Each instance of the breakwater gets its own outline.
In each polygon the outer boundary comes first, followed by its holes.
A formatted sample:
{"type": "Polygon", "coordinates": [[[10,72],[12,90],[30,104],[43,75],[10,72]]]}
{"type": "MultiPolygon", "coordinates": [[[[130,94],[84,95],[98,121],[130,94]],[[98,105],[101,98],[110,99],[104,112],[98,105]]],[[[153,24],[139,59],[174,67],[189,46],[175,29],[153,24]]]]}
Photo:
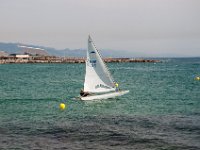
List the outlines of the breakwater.
{"type": "MultiPolygon", "coordinates": [[[[85,63],[86,58],[69,57],[65,57],[47,56],[40,56],[38,57],[21,58],[11,57],[0,57],[0,64],[20,63],[85,63]]],[[[160,62],[159,60],[147,59],[142,59],[124,58],[104,58],[103,60],[107,63],[116,63],[131,62],[152,63],[160,62]]]]}

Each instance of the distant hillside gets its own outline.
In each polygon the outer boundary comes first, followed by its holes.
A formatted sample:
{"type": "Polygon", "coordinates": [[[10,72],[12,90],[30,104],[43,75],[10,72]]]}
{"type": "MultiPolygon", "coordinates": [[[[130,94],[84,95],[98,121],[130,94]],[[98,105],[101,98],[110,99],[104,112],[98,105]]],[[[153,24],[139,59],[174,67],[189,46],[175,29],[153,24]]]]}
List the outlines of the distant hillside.
{"type": "Polygon", "coordinates": [[[20,51],[20,48],[18,46],[19,43],[1,43],[0,41],[0,50],[3,51],[4,51],[10,54],[12,53],[16,53],[20,51]]]}
{"type": "Polygon", "coordinates": [[[19,43],[1,43],[0,41],[0,50],[3,51],[4,51],[10,54],[15,53],[19,53],[24,52],[24,49],[18,46],[21,45],[29,47],[40,48],[45,50],[49,53],[47,54],[59,56],[59,52],[57,52],[57,50],[53,48],[38,46],[34,45],[30,45],[19,43]]]}
{"type": "Polygon", "coordinates": [[[21,45],[19,46],[17,47],[19,47],[23,50],[20,51],[21,54],[25,54],[34,55],[32,56],[36,55],[45,56],[49,56],[48,52],[44,49],[32,47],[29,47],[21,45]]]}
{"type": "Polygon", "coordinates": [[[8,53],[4,52],[5,51],[0,51],[0,57],[3,56],[8,56],[8,53]]]}
{"type": "MultiPolygon", "coordinates": [[[[19,53],[23,52],[22,49],[23,48],[18,47],[18,45],[22,45],[30,47],[39,48],[43,49],[50,55],[58,56],[75,57],[86,57],[86,50],[84,49],[76,49],[72,50],[67,48],[62,50],[58,50],[54,48],[46,47],[42,46],[30,45],[19,43],[1,43],[0,41],[0,50],[3,51],[4,51],[10,54],[13,53],[19,53]]],[[[102,57],[134,57],[134,55],[130,52],[125,51],[107,50],[100,50],[102,57]]]]}

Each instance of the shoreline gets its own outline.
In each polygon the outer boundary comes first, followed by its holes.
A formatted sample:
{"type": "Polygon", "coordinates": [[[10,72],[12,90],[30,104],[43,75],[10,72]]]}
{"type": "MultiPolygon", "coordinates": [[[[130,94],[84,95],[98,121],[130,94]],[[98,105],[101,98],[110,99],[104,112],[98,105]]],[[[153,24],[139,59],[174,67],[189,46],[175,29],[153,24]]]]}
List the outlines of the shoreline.
{"type": "MultiPolygon", "coordinates": [[[[17,64],[34,63],[85,63],[86,58],[70,57],[65,57],[47,56],[38,56],[34,57],[26,58],[6,57],[0,57],[0,64],[17,64]]],[[[126,58],[103,58],[104,62],[107,63],[156,63],[160,62],[160,60],[148,59],[144,59],[126,58]]]]}

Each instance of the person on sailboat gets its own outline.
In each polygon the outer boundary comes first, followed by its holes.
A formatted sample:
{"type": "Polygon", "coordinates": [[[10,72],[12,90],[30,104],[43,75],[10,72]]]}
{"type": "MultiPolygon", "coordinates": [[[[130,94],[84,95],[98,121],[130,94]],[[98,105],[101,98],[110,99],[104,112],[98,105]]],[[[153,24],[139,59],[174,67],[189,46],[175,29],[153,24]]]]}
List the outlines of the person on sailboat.
{"type": "Polygon", "coordinates": [[[83,97],[87,97],[85,96],[91,95],[87,92],[84,92],[83,88],[82,90],[81,88],[80,95],[83,97]]]}
{"type": "Polygon", "coordinates": [[[119,91],[119,86],[117,82],[115,84],[115,90],[116,92],[119,91]]]}

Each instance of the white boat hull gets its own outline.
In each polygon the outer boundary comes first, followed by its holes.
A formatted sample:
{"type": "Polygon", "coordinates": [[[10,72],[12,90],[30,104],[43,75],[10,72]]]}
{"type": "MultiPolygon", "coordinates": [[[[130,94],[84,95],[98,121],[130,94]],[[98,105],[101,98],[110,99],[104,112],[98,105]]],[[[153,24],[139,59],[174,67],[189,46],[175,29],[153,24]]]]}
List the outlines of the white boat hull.
{"type": "Polygon", "coordinates": [[[94,95],[83,97],[81,97],[81,100],[88,101],[93,100],[97,100],[106,99],[113,98],[119,96],[121,96],[128,93],[130,91],[128,90],[124,91],[120,91],[109,93],[104,94],[100,95],[94,95]]]}

